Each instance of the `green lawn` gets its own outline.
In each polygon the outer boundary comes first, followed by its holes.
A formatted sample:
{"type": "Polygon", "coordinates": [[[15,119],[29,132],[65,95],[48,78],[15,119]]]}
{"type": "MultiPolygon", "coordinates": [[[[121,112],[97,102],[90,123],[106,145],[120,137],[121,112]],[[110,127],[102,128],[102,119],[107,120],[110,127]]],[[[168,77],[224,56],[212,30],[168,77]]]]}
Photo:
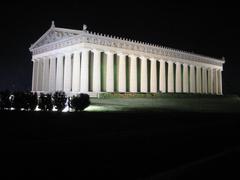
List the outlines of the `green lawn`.
{"type": "Polygon", "coordinates": [[[99,98],[101,99],[93,98],[91,100],[91,105],[85,111],[137,111],[141,112],[142,111],[167,112],[171,111],[180,112],[223,112],[229,113],[240,112],[240,98],[236,96],[226,96],[212,97],[208,96],[204,97],[195,97],[191,96],[187,97],[167,97],[159,97],[137,98],[131,98],[127,97],[119,98],[115,97],[109,98],[99,98]]]}

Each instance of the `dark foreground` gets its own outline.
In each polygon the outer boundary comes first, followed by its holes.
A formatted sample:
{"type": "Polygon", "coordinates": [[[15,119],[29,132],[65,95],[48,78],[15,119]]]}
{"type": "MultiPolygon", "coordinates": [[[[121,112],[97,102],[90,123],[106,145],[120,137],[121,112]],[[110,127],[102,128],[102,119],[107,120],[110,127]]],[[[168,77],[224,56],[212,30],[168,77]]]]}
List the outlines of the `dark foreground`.
{"type": "Polygon", "coordinates": [[[117,113],[48,113],[36,112],[32,113],[24,112],[0,112],[1,122],[1,174],[4,178],[15,179],[22,177],[26,179],[97,179],[101,178],[106,179],[121,179],[126,180],[142,179],[146,180],[165,179],[215,179],[219,178],[230,179],[235,179],[240,177],[239,169],[240,165],[240,118],[238,113],[233,114],[193,113],[140,113],[135,112],[117,113]]]}

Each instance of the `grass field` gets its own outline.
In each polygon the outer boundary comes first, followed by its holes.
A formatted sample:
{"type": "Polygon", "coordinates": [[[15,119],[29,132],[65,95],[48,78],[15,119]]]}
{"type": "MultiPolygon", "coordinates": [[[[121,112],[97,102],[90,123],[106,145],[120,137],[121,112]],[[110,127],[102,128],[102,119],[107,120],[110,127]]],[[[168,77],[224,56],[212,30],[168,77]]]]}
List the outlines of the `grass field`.
{"type": "Polygon", "coordinates": [[[141,111],[147,112],[145,111],[164,112],[220,112],[224,112],[228,113],[233,112],[240,112],[240,98],[236,96],[226,96],[213,97],[209,96],[205,97],[194,97],[190,96],[188,97],[164,97],[142,98],[102,98],[98,99],[94,98],[91,99],[91,106],[86,109],[86,111],[141,111]]]}
{"type": "Polygon", "coordinates": [[[240,143],[240,125],[239,100],[235,97],[222,97],[213,99],[172,98],[168,97],[156,99],[124,99],[120,98],[102,99],[92,99],[93,109],[101,112],[68,112],[64,113],[54,112],[26,112],[4,111],[0,112],[1,141],[1,179],[86,179],[143,180],[176,179],[239,179],[240,143]]]}

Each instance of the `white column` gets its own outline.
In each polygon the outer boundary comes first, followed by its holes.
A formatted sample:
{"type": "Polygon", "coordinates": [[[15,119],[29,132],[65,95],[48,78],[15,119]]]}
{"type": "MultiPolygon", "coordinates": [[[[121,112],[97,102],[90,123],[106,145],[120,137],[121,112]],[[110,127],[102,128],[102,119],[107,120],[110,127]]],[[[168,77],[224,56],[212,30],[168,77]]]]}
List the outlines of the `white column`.
{"type": "Polygon", "coordinates": [[[122,53],[120,53],[119,56],[119,92],[126,92],[126,55],[122,53]]]}
{"type": "Polygon", "coordinates": [[[155,93],[157,92],[157,66],[156,59],[152,58],[150,58],[151,63],[151,67],[150,70],[151,68],[150,77],[150,92],[155,93]]]}
{"type": "Polygon", "coordinates": [[[81,81],[80,90],[82,92],[88,92],[89,90],[89,50],[87,49],[82,49],[82,53],[81,66],[81,79],[80,83],[81,81]]]}
{"type": "Polygon", "coordinates": [[[159,81],[161,81],[159,83],[160,89],[159,89],[162,93],[166,93],[166,75],[165,66],[165,62],[166,61],[160,60],[160,71],[159,75],[160,75],[159,81]]]}
{"type": "Polygon", "coordinates": [[[106,80],[106,91],[109,92],[113,92],[114,90],[114,53],[112,52],[108,52],[110,51],[106,52],[107,56],[107,65],[106,80]]]}
{"type": "Polygon", "coordinates": [[[43,59],[43,72],[42,76],[43,74],[42,79],[42,91],[47,91],[45,92],[49,91],[49,65],[50,65],[49,61],[49,57],[47,57],[43,59]]]}
{"type": "Polygon", "coordinates": [[[173,62],[172,61],[168,61],[168,92],[172,93],[173,91],[174,93],[174,75],[173,66],[173,62]]]}
{"type": "Polygon", "coordinates": [[[141,59],[141,73],[140,77],[141,75],[140,88],[141,92],[147,92],[148,89],[147,86],[148,88],[147,83],[147,59],[144,57],[139,58],[141,59]]]}
{"type": "Polygon", "coordinates": [[[219,81],[219,94],[222,95],[223,94],[222,89],[222,70],[220,70],[218,71],[218,75],[219,79],[218,77],[219,81]]]}
{"type": "Polygon", "coordinates": [[[43,58],[40,58],[38,61],[38,91],[42,91],[42,87],[43,88],[42,86],[43,82],[43,65],[44,61],[43,63],[43,58]]]}
{"type": "Polygon", "coordinates": [[[40,77],[39,70],[39,63],[40,65],[39,60],[38,58],[36,61],[36,67],[37,65],[36,70],[36,85],[35,83],[36,86],[35,91],[39,91],[39,75],[40,77]]]}
{"type": "Polygon", "coordinates": [[[190,65],[190,91],[191,93],[195,93],[195,66],[194,65],[190,65]]]}
{"type": "Polygon", "coordinates": [[[137,92],[137,57],[135,55],[131,55],[129,56],[130,58],[130,84],[129,82],[130,86],[130,92],[137,92]]]}
{"type": "Polygon", "coordinates": [[[201,75],[202,79],[202,84],[201,82],[202,86],[202,93],[204,93],[205,95],[206,91],[206,68],[204,67],[202,67],[202,77],[201,75]]]}
{"type": "Polygon", "coordinates": [[[73,65],[72,70],[73,72],[72,75],[73,73],[72,77],[73,75],[72,80],[72,91],[75,92],[79,92],[80,90],[80,51],[75,51],[73,55],[73,65]]]}
{"type": "Polygon", "coordinates": [[[208,71],[208,92],[209,94],[213,94],[213,72],[212,68],[209,68],[208,71]]]}
{"type": "Polygon", "coordinates": [[[181,64],[178,62],[176,62],[176,73],[175,77],[176,87],[176,93],[181,93],[182,91],[182,80],[181,75],[182,77],[181,72],[181,64]]]}
{"type": "Polygon", "coordinates": [[[183,92],[185,93],[189,93],[189,83],[188,78],[189,80],[188,75],[188,64],[183,64],[183,92]]]}
{"type": "Polygon", "coordinates": [[[197,89],[197,93],[201,93],[201,67],[197,66],[196,68],[196,72],[197,78],[196,76],[197,83],[196,81],[197,89]]]}
{"type": "MultiPolygon", "coordinates": [[[[41,68],[41,63],[42,65],[42,69],[41,78],[42,76],[41,86],[40,86],[42,91],[48,91],[48,87],[47,82],[49,82],[47,77],[48,77],[49,73],[48,70],[49,72],[49,61],[48,57],[43,57],[45,58],[42,58],[39,62],[40,67],[38,68],[41,68]]],[[[40,84],[40,79],[39,82],[40,84]]],[[[40,70],[39,72],[41,72],[40,70]]]]}
{"type": "Polygon", "coordinates": [[[101,70],[100,72],[101,65],[100,67],[101,63],[101,51],[100,51],[96,49],[93,50],[94,55],[93,64],[93,92],[100,92],[101,90],[101,70]]]}
{"type": "Polygon", "coordinates": [[[59,54],[57,57],[57,63],[56,78],[56,90],[59,91],[63,91],[63,85],[64,79],[63,75],[64,71],[63,66],[63,55],[59,54]]]}
{"type": "Polygon", "coordinates": [[[35,91],[38,91],[38,87],[39,73],[39,63],[38,59],[34,60],[36,61],[36,70],[35,83],[35,91]]]}
{"type": "Polygon", "coordinates": [[[214,82],[215,86],[214,88],[215,94],[219,94],[218,91],[218,81],[219,83],[218,78],[218,71],[216,68],[214,71],[214,80],[215,84],[214,82]]]}
{"type": "Polygon", "coordinates": [[[208,84],[207,73],[207,69],[205,67],[205,74],[204,72],[205,76],[205,83],[204,81],[205,87],[205,92],[207,95],[208,91],[208,84]]]}
{"type": "Polygon", "coordinates": [[[66,92],[70,92],[71,90],[71,83],[72,85],[71,80],[72,82],[71,73],[72,75],[71,70],[72,72],[71,63],[71,52],[70,54],[69,52],[65,54],[64,69],[64,91],[66,92]]]}
{"type": "Polygon", "coordinates": [[[55,85],[56,83],[56,57],[51,57],[50,60],[49,80],[49,91],[51,92],[55,91],[56,87],[55,85]]]}
{"type": "Polygon", "coordinates": [[[37,64],[35,60],[32,60],[33,64],[32,73],[32,91],[35,91],[35,84],[36,80],[35,82],[36,76],[36,64],[37,64]]]}

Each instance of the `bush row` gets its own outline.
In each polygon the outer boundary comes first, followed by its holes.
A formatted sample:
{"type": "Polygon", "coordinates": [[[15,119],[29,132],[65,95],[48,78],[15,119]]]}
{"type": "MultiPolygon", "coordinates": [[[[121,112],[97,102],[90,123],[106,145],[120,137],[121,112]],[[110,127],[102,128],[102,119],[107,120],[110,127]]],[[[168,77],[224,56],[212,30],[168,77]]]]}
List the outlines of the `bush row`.
{"type": "Polygon", "coordinates": [[[38,97],[37,93],[29,92],[11,92],[7,90],[8,91],[4,91],[0,92],[0,110],[8,110],[12,108],[15,110],[20,111],[20,110],[33,111],[35,110],[37,106],[42,111],[52,111],[54,107],[55,108],[60,112],[67,106],[76,111],[81,111],[83,110],[90,105],[90,101],[89,96],[88,94],[82,94],[82,93],[75,96],[69,97],[67,97],[65,92],[61,91],[57,91],[53,94],[45,94],[41,93],[38,97]]]}

